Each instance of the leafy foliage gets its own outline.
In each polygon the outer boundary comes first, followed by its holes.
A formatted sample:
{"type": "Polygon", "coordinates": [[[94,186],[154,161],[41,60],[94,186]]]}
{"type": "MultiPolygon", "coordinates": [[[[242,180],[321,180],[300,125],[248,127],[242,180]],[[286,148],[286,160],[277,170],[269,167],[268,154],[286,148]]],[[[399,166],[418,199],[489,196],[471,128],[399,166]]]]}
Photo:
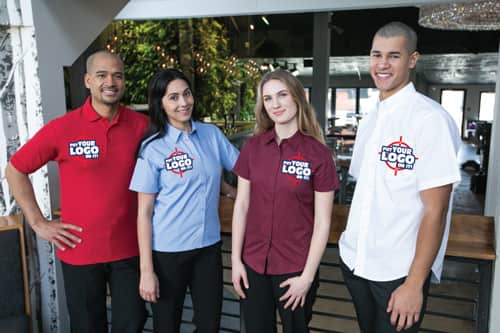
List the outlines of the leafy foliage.
{"type": "Polygon", "coordinates": [[[257,66],[253,61],[236,59],[231,53],[227,30],[221,22],[212,18],[200,19],[133,21],[129,20],[113,22],[107,31],[110,35],[106,47],[114,52],[119,53],[125,62],[126,88],[124,102],[128,104],[147,104],[147,89],[149,81],[154,74],[163,68],[172,67],[178,68],[188,75],[192,77],[196,107],[196,118],[209,117],[213,120],[225,120],[226,128],[231,126],[230,119],[250,120],[254,118],[253,109],[255,96],[254,89],[260,76],[257,66]]]}

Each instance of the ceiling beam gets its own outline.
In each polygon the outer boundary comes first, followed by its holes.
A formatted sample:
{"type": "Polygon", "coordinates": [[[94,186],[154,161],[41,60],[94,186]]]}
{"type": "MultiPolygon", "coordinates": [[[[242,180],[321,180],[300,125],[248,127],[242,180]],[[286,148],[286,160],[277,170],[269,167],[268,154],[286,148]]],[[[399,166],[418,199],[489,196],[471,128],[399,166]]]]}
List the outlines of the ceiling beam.
{"type": "Polygon", "coordinates": [[[130,0],[121,12],[117,15],[116,19],[135,19],[139,20],[152,19],[162,19],[208,17],[214,17],[238,15],[276,14],[333,11],[363,9],[415,6],[434,3],[448,3],[448,0],[379,0],[363,1],[341,0],[332,1],[330,0],[276,0],[272,1],[264,0],[185,0],[180,6],[178,0],[130,0]]]}

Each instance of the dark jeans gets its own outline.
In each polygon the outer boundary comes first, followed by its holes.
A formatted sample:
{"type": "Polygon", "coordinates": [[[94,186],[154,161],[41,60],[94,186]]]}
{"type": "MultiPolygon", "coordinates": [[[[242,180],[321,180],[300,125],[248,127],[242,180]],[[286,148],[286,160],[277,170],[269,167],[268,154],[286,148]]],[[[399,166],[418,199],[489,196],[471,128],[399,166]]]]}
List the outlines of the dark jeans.
{"type": "MultiPolygon", "coordinates": [[[[346,284],[352,296],[360,328],[362,333],[397,333],[396,327],[390,323],[390,313],[385,312],[392,292],[405,282],[406,277],[391,281],[377,282],[368,280],[354,275],[352,271],[341,260],[340,265],[344,278],[346,284]]],[[[418,322],[408,329],[404,329],[399,332],[407,333],[417,333],[422,321],[425,310],[430,282],[430,274],[423,286],[423,303],[418,322]]]]}
{"type": "Polygon", "coordinates": [[[160,297],[157,303],[152,303],[154,331],[171,333],[179,332],[186,290],[189,285],[190,289],[194,315],[193,320],[197,332],[206,333],[215,333],[219,332],[222,303],[222,285],[223,281],[222,272],[221,241],[211,246],[183,252],[161,252],[153,251],[153,257],[155,272],[159,280],[160,297]]]}
{"type": "Polygon", "coordinates": [[[139,280],[138,257],[131,258],[107,263],[87,265],[72,265],[61,262],[62,266],[66,296],[70,319],[71,333],[103,333],[108,332],[106,302],[106,289],[108,283],[111,294],[112,317],[111,321],[113,333],[138,333],[142,331],[147,315],[144,302],[141,298],[138,291],[139,280]]]}
{"type": "Polygon", "coordinates": [[[280,288],[278,285],[289,278],[300,275],[301,272],[277,275],[260,274],[254,271],[247,265],[245,265],[249,284],[249,289],[244,289],[247,298],[241,300],[241,307],[244,324],[247,333],[274,333],[277,331],[276,326],[276,309],[278,309],[282,324],[284,333],[302,333],[309,332],[308,325],[312,317],[312,309],[316,296],[317,290],[319,286],[319,278],[317,274],[306,296],[304,307],[298,306],[293,312],[290,308],[284,309],[285,301],[280,302],[279,298],[286,292],[287,288],[280,288]]]}

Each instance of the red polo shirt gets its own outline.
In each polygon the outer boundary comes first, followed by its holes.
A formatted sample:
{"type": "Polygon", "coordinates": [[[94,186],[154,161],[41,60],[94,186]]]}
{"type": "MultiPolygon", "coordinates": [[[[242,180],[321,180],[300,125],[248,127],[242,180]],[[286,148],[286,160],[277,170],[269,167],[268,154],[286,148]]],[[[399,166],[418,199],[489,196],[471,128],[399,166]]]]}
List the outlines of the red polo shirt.
{"type": "Polygon", "coordinates": [[[13,155],[10,161],[17,170],[26,174],[32,173],[50,161],[56,161],[59,165],[61,196],[61,220],[83,227],[83,233],[77,233],[82,239],[82,243],[77,244],[76,248],[57,252],[60,259],[66,263],[78,265],[108,262],[138,256],[137,235],[136,231],[137,203],[136,193],[128,189],[135,161],[135,156],[139,142],[147,127],[147,117],[122,106],[111,123],[94,112],[89,97],[83,106],[58,118],[51,121],[13,155]]]}
{"type": "Polygon", "coordinates": [[[314,192],[330,192],[339,187],[334,161],[328,148],[313,138],[302,134],[298,131],[291,138],[283,140],[279,146],[275,139],[275,131],[272,129],[262,134],[250,138],[243,147],[233,171],[251,182],[251,193],[243,249],[243,260],[255,271],[262,274],[282,274],[302,271],[307,259],[314,223],[314,192]]]}

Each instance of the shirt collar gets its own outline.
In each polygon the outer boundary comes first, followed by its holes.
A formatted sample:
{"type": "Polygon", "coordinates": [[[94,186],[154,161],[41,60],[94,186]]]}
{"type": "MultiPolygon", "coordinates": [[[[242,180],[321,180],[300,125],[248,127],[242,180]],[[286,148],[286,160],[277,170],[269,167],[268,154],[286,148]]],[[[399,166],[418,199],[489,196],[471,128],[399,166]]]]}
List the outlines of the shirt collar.
{"type": "MultiPolygon", "coordinates": [[[[186,135],[186,132],[178,129],[168,123],[167,124],[167,135],[170,140],[172,140],[177,143],[180,140],[181,136],[186,135]]],[[[195,134],[197,130],[196,124],[197,123],[192,120],[190,120],[191,126],[191,134],[195,134]]]]}
{"type": "Polygon", "coordinates": [[[377,104],[378,108],[376,109],[380,110],[382,109],[389,110],[398,105],[402,102],[407,102],[408,100],[408,96],[416,92],[416,91],[412,82],[409,82],[407,85],[398,91],[393,95],[387,98],[382,101],[380,101],[380,96],[377,104]]]}
{"type": "MultiPolygon", "coordinates": [[[[286,142],[291,145],[293,146],[291,147],[297,148],[299,144],[302,139],[303,135],[298,129],[292,136],[286,139],[282,140],[282,143],[286,142]]],[[[272,142],[276,142],[276,133],[274,127],[273,127],[263,134],[263,139],[265,144],[268,144],[272,142]]]]}
{"type": "MultiPolygon", "coordinates": [[[[98,121],[99,120],[103,118],[103,117],[98,114],[93,107],[91,103],[91,96],[88,96],[82,108],[82,111],[85,118],[90,122],[98,121]]],[[[116,123],[119,122],[120,118],[121,118],[125,119],[125,115],[124,117],[122,110],[126,107],[120,104],[118,108],[117,114],[115,116],[112,122],[112,123],[116,123]]]]}

